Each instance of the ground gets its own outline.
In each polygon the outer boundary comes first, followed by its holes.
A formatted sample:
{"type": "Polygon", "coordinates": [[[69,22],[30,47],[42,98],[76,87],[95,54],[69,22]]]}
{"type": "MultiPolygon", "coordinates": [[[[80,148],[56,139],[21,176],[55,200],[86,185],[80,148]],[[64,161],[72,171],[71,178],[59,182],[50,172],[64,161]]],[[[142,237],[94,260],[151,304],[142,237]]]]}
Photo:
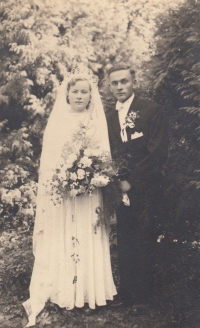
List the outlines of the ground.
{"type": "MultiPolygon", "coordinates": [[[[150,304],[148,308],[138,311],[135,307],[117,308],[103,307],[95,314],[91,316],[87,316],[78,310],[66,311],[68,310],[62,310],[52,303],[48,303],[37,319],[37,323],[35,327],[40,328],[44,327],[47,328],[98,328],[102,327],[107,328],[178,328],[200,328],[200,315],[198,309],[200,306],[192,312],[190,310],[186,313],[174,313],[172,304],[168,303],[166,304],[161,296],[157,296],[152,304],[150,304]]],[[[28,287],[16,296],[5,296],[3,300],[0,303],[0,328],[21,328],[25,326],[27,322],[27,317],[21,303],[28,298],[28,287]]],[[[112,266],[113,268],[114,278],[117,288],[119,284],[119,279],[117,261],[117,246],[113,245],[111,249],[112,266]]]]}

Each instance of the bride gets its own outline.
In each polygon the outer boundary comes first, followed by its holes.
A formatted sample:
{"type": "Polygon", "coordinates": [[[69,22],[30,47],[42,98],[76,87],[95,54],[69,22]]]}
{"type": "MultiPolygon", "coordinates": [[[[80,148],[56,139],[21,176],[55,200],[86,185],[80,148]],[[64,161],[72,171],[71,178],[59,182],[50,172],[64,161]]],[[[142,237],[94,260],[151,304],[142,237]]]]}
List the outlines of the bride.
{"type": "Polygon", "coordinates": [[[74,307],[83,308],[86,302],[90,309],[95,309],[95,305],[100,306],[106,305],[106,300],[113,300],[113,296],[116,295],[116,289],[113,281],[110,258],[109,241],[109,231],[107,225],[101,225],[94,231],[94,227],[98,219],[97,208],[103,206],[101,188],[95,188],[92,195],[84,194],[77,196],[68,193],[59,203],[53,202],[46,186],[58,164],[69,162],[72,151],[77,153],[80,149],[82,140],[80,136],[80,126],[84,127],[90,149],[94,148],[110,153],[106,120],[97,85],[98,80],[89,69],[84,73],[76,68],[61,85],[54,107],[47,124],[43,139],[43,145],[40,166],[37,202],[37,207],[33,239],[33,249],[35,260],[30,287],[30,298],[23,305],[28,316],[29,321],[26,327],[35,325],[36,317],[44,307],[47,300],[54,302],[60,307],[71,311],[74,307]]]}

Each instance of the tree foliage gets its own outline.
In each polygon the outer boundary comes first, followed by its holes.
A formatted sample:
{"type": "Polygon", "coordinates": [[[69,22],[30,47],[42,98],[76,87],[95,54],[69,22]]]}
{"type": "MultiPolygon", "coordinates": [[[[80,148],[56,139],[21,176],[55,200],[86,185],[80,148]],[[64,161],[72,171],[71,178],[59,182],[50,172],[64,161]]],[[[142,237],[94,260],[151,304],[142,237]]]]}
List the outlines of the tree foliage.
{"type": "Polygon", "coordinates": [[[200,35],[199,20],[200,10],[199,3],[195,1],[189,1],[177,10],[171,12],[166,19],[162,20],[156,33],[158,39],[157,44],[157,54],[154,59],[152,91],[155,99],[164,106],[166,118],[168,120],[169,142],[169,155],[165,170],[167,187],[166,190],[166,195],[170,204],[171,214],[174,220],[177,218],[179,229],[172,237],[184,240],[190,238],[198,238],[195,234],[199,218],[199,210],[197,203],[199,193],[193,185],[199,185],[200,145],[199,141],[200,133],[200,98],[199,94],[200,86],[200,61],[199,57],[200,47],[200,35]],[[185,226],[185,231],[180,230],[185,226]]]}
{"type": "Polygon", "coordinates": [[[165,214],[162,221],[163,238],[161,242],[159,258],[160,264],[161,291],[165,290],[167,298],[180,313],[185,312],[199,302],[199,278],[200,274],[199,259],[199,248],[198,243],[200,236],[200,217],[199,194],[200,180],[199,176],[200,158],[200,98],[199,94],[200,86],[200,29],[199,25],[200,9],[200,1],[187,1],[177,10],[171,11],[167,17],[161,17],[156,34],[157,42],[156,54],[153,59],[151,92],[151,96],[165,108],[165,116],[168,123],[169,152],[167,162],[164,170],[165,214]]]}

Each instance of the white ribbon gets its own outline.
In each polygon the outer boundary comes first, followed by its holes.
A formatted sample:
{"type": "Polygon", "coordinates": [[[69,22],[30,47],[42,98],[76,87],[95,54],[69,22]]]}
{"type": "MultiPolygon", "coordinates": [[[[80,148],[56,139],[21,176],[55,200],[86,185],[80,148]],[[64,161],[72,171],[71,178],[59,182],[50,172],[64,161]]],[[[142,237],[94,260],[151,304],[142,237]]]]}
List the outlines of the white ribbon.
{"type": "Polygon", "coordinates": [[[126,126],[125,124],[125,127],[122,128],[120,133],[122,141],[125,142],[129,141],[128,140],[126,129],[127,124],[126,126]]]}
{"type": "Polygon", "coordinates": [[[122,141],[125,142],[129,141],[128,140],[128,138],[126,128],[127,126],[131,128],[134,128],[135,126],[136,125],[132,122],[130,123],[125,123],[123,124],[123,128],[122,128],[120,133],[122,141]]]}

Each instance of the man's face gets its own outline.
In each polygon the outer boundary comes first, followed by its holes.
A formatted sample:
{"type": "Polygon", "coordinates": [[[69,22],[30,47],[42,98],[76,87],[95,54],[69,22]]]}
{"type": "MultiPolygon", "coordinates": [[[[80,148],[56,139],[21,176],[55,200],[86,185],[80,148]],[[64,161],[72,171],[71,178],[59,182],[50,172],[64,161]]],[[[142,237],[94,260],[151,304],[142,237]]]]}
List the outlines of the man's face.
{"type": "Polygon", "coordinates": [[[116,98],[117,100],[123,103],[124,102],[132,95],[133,91],[133,86],[134,84],[133,77],[131,74],[129,69],[127,70],[122,70],[116,71],[111,73],[109,78],[110,84],[110,89],[113,94],[116,98]]]}

